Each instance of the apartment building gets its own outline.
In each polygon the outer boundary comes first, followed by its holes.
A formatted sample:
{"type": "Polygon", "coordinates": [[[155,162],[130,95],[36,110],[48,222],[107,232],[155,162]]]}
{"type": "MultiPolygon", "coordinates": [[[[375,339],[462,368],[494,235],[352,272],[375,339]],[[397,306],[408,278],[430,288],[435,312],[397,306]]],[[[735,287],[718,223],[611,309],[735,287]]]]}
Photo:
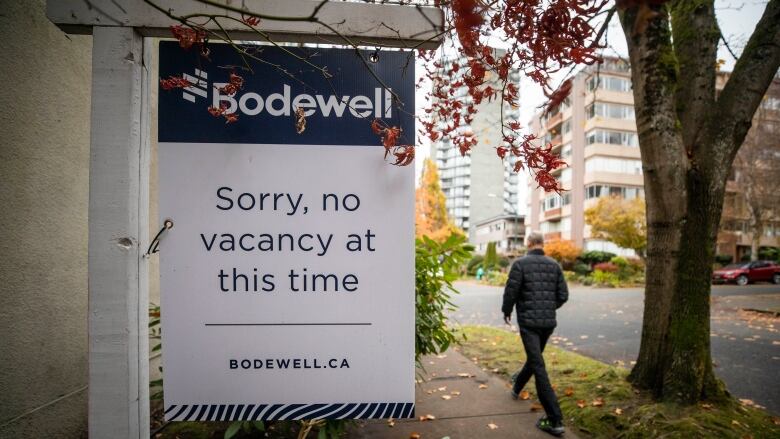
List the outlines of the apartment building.
{"type": "Polygon", "coordinates": [[[473,243],[477,253],[484,253],[487,249],[488,243],[495,242],[497,252],[511,256],[518,256],[524,247],[525,235],[525,225],[523,216],[515,215],[502,215],[491,218],[474,223],[474,238],[473,243]]]}
{"type": "MultiPolygon", "coordinates": [[[[606,240],[594,238],[584,220],[584,211],[595,204],[600,197],[615,196],[626,198],[644,197],[642,167],[634,113],[630,68],[628,61],[618,58],[606,58],[602,64],[586,67],[569,79],[571,86],[569,95],[555,108],[538,114],[531,120],[531,131],[538,134],[546,144],[550,142],[569,166],[556,170],[553,174],[561,183],[565,190],[562,194],[546,193],[529,178],[527,228],[531,231],[539,231],[548,239],[571,240],[585,251],[594,250],[606,251],[625,256],[634,256],[633,250],[621,248],[606,240]]],[[[731,255],[738,260],[749,247],[752,237],[748,229],[742,193],[744,189],[733,180],[727,187],[726,205],[736,207],[725,211],[734,216],[723,223],[732,230],[722,231],[718,238],[718,253],[731,255]]],[[[761,246],[779,246],[780,221],[771,220],[761,242],[761,246]]],[[[762,105],[767,108],[780,107],[780,99],[768,98],[762,105]]],[[[725,73],[718,76],[719,89],[725,82],[727,77],[725,73]]],[[[776,80],[773,89],[780,88],[780,83],[776,80]]]]}
{"type": "Polygon", "coordinates": [[[527,212],[529,230],[539,231],[548,239],[572,240],[585,250],[600,250],[628,256],[632,256],[634,251],[617,247],[614,243],[592,237],[584,221],[584,211],[596,203],[599,197],[613,195],[631,198],[644,196],[641,159],[636,131],[629,64],[624,59],[608,58],[601,65],[587,67],[570,78],[571,86],[569,96],[549,112],[537,114],[531,122],[531,129],[547,142],[555,144],[554,148],[569,165],[552,173],[561,183],[565,190],[562,194],[546,193],[530,179],[527,212]]]}
{"type": "MultiPolygon", "coordinates": [[[[446,198],[447,211],[456,224],[468,234],[470,243],[474,243],[474,224],[487,219],[507,214],[517,215],[518,197],[518,175],[512,171],[509,161],[502,161],[497,157],[495,148],[501,144],[502,104],[500,100],[483,100],[477,107],[477,111],[471,124],[463,124],[460,129],[464,131],[473,131],[479,143],[465,156],[461,156],[460,151],[445,138],[431,144],[431,158],[438,166],[442,189],[446,198]]],[[[519,109],[504,102],[504,120],[519,120],[519,109]]],[[[455,95],[467,105],[472,101],[465,86],[457,91],[455,95]]],[[[443,71],[448,71],[454,61],[462,65],[468,61],[461,57],[449,59],[443,62],[443,71]]],[[[492,72],[487,72],[487,84],[499,89],[497,76],[492,72]]],[[[509,79],[519,86],[520,76],[519,71],[510,71],[509,79]]],[[[500,50],[496,48],[497,56],[503,55],[500,50]]],[[[446,124],[447,120],[439,123],[446,124]]]]}

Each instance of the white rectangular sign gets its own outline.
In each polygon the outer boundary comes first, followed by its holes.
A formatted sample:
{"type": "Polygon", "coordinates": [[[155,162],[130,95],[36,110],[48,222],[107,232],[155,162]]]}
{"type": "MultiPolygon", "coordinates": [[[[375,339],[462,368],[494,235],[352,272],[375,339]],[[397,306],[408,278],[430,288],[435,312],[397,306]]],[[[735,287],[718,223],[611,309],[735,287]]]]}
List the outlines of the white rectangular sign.
{"type": "MultiPolygon", "coordinates": [[[[164,395],[167,420],[234,420],[411,417],[414,409],[414,167],[395,167],[384,160],[384,149],[369,128],[375,107],[391,125],[398,112],[387,108],[382,91],[368,81],[336,80],[337,88],[300,90],[301,85],[256,66],[257,83],[247,76],[242,90],[232,97],[220,96],[217,83],[230,72],[217,67],[230,64],[231,49],[211,48],[212,69],[202,65],[192,74],[202,78],[206,96],[181,90],[160,92],[159,197],[161,222],[169,218],[175,224],[162,240],[160,256],[164,395]],[[371,107],[371,119],[331,110],[327,116],[322,106],[313,106],[304,135],[296,133],[293,116],[284,116],[285,103],[304,93],[325,105],[333,95],[335,104],[362,96],[365,108],[371,107]],[[211,99],[235,105],[238,122],[226,125],[207,113],[211,99]],[[370,133],[351,134],[354,125],[370,133]],[[262,106],[266,111],[251,113],[262,106]]],[[[180,49],[164,42],[161,46],[161,77],[193,70],[174,55],[180,49]]],[[[317,49],[323,63],[346,72],[358,68],[341,49],[317,49]]],[[[406,79],[398,68],[394,80],[398,88],[413,95],[413,74],[406,79]]],[[[298,73],[305,82],[306,72],[298,73]]]]}

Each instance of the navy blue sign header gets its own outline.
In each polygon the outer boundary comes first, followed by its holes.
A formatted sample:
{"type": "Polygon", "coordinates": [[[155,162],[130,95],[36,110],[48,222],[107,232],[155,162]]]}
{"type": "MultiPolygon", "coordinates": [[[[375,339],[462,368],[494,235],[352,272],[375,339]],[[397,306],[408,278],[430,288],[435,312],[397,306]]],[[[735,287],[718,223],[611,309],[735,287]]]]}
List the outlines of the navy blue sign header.
{"type": "MultiPolygon", "coordinates": [[[[184,50],[174,41],[160,42],[159,78],[182,77],[193,85],[185,88],[159,89],[158,138],[159,142],[355,145],[381,145],[381,139],[371,130],[371,121],[380,119],[389,126],[401,126],[402,134],[399,144],[414,144],[414,58],[409,52],[381,51],[376,62],[367,63],[392,93],[383,87],[356,53],[350,49],[251,46],[252,54],[263,61],[245,58],[254,72],[243,70],[244,61],[236,49],[226,44],[209,44],[209,59],[203,58],[196,49],[184,50]],[[232,72],[239,74],[244,80],[242,88],[231,96],[227,87],[232,72]],[[305,130],[299,134],[296,128],[296,112],[299,108],[305,115],[305,130]],[[238,116],[236,122],[228,123],[225,114],[238,116]],[[327,77],[317,67],[326,68],[331,77],[327,77]],[[221,115],[215,108],[226,113],[221,115]],[[393,92],[400,100],[394,99],[393,92]]],[[[371,52],[361,51],[363,58],[369,60],[371,52]]]]}

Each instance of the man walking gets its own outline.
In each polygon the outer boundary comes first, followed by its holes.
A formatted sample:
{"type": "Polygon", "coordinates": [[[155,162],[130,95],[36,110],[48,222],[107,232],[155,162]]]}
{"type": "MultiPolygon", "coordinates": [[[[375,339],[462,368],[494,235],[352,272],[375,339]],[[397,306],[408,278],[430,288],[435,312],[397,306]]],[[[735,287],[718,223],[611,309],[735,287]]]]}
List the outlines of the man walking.
{"type": "Polygon", "coordinates": [[[542,353],[549,338],[556,326],[556,310],[568,300],[568,289],[560,265],[554,260],[544,255],[543,247],[544,243],[542,234],[534,233],[528,237],[527,243],[529,250],[526,256],[515,261],[511,268],[503,298],[502,310],[505,322],[509,325],[513,307],[517,310],[517,320],[527,359],[525,364],[515,379],[511,395],[515,400],[532,375],[535,379],[536,392],[546,414],[535,425],[543,431],[560,437],[564,432],[563,419],[557,398],[548,378],[542,353]]]}

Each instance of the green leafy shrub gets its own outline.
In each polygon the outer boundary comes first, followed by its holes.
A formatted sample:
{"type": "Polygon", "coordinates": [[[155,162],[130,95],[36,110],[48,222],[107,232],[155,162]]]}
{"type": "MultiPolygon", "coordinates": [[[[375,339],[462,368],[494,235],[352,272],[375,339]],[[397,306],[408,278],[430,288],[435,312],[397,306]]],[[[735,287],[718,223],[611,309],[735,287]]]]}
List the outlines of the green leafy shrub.
{"type": "Polygon", "coordinates": [[[476,275],[477,270],[484,260],[484,255],[474,255],[469,261],[467,265],[467,274],[472,276],[476,275]]]}
{"type": "Polygon", "coordinates": [[[609,272],[596,269],[591,275],[594,284],[601,286],[618,287],[622,284],[619,277],[615,272],[609,272]]]}
{"type": "Polygon", "coordinates": [[[508,273],[500,271],[489,271],[484,279],[487,284],[494,286],[505,286],[508,279],[508,273]]]}
{"type": "Polygon", "coordinates": [[[468,245],[464,236],[457,234],[453,234],[441,244],[425,236],[416,240],[416,314],[415,361],[425,354],[437,354],[446,350],[456,339],[456,335],[447,327],[445,313],[455,309],[450,299],[451,293],[457,293],[452,284],[458,277],[459,268],[470,258],[473,247],[468,245]]]}
{"type": "Polygon", "coordinates": [[[622,270],[627,268],[629,264],[627,260],[624,258],[620,256],[616,256],[612,258],[608,261],[617,266],[619,270],[622,270]]]}
{"type": "Polygon", "coordinates": [[[498,264],[500,268],[504,269],[508,267],[509,267],[512,262],[511,258],[505,255],[500,255],[499,258],[498,264]]]}
{"type": "Polygon", "coordinates": [[[577,274],[583,276],[585,276],[591,273],[592,269],[591,269],[590,265],[587,264],[582,262],[577,262],[573,267],[573,271],[577,274]]]}
{"type": "Polygon", "coordinates": [[[717,254],[714,259],[716,263],[723,265],[725,265],[729,264],[733,262],[733,258],[731,255],[721,254],[717,254]]]}
{"type": "Polygon", "coordinates": [[[564,277],[567,282],[578,281],[579,279],[579,274],[574,271],[563,271],[564,277]]]}
{"type": "Polygon", "coordinates": [[[770,247],[761,247],[759,250],[759,259],[764,260],[777,260],[780,256],[780,252],[778,248],[770,247]]]}
{"type": "Polygon", "coordinates": [[[614,253],[594,250],[583,252],[579,257],[579,260],[586,264],[593,265],[598,263],[609,262],[612,258],[616,256],[614,253]]]}
{"type": "Polygon", "coordinates": [[[497,243],[493,242],[488,243],[486,251],[482,265],[485,270],[488,271],[497,267],[498,265],[498,256],[496,250],[496,244],[497,243]]]}

